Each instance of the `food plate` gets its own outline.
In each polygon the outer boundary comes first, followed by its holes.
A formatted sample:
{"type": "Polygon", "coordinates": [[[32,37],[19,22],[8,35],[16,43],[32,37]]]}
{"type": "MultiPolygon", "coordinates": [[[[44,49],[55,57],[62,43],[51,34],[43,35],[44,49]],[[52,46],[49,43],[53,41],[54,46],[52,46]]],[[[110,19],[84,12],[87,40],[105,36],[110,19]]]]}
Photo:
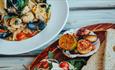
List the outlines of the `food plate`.
{"type": "Polygon", "coordinates": [[[63,1],[58,0],[52,1],[53,0],[48,0],[48,4],[51,4],[51,17],[49,21],[47,26],[46,26],[44,30],[43,30],[38,34],[34,36],[31,38],[25,40],[19,41],[5,41],[7,40],[0,39],[0,44],[1,42],[0,47],[0,54],[11,55],[19,54],[29,52],[40,48],[49,42],[58,35],[58,34],[62,29],[66,23],[69,11],[68,4],[67,5],[67,0],[61,0],[63,1]]]}
{"type": "MultiPolygon", "coordinates": [[[[80,57],[87,57],[92,55],[96,52],[98,51],[100,45],[100,41],[98,37],[96,41],[97,42],[95,42],[91,44],[95,45],[95,49],[90,52],[86,54],[78,54],[80,53],[76,54],[71,54],[71,52],[69,51],[64,51],[63,49],[63,53],[67,56],[71,58],[80,57]]],[[[65,32],[63,33],[66,34],[71,34],[75,33],[80,29],[72,29],[68,30],[65,32]]],[[[91,35],[97,35],[95,33],[91,31],[90,34],[91,35]]]]}
{"type": "MultiPolygon", "coordinates": [[[[60,40],[58,40],[56,41],[48,47],[41,52],[29,66],[28,65],[29,70],[35,70],[33,69],[37,66],[36,65],[40,63],[40,61],[44,60],[45,59],[49,59],[49,51],[50,53],[50,57],[53,55],[51,55],[53,52],[54,56],[53,54],[54,57],[52,58],[60,63],[64,61],[68,63],[72,64],[72,68],[73,66],[76,67],[75,69],[76,70],[76,68],[79,70],[82,70],[83,66],[84,66],[88,63],[87,62],[90,58],[90,56],[84,57],[80,57],[72,58],[68,57],[63,54],[62,50],[57,47],[58,45],[58,41],[60,40]]],[[[97,24],[84,27],[82,27],[90,30],[96,33],[100,41],[100,45],[102,45],[103,42],[107,42],[105,41],[106,37],[106,30],[110,28],[114,28],[115,30],[115,24],[112,24],[108,23],[110,24],[104,23],[106,24],[97,24]]],[[[98,51],[95,53],[100,53],[98,51]]],[[[92,61],[95,62],[95,60],[92,61]]],[[[56,68],[55,65],[54,68],[56,68]]],[[[98,69],[96,68],[95,68],[96,70],[98,69]]],[[[66,65],[65,63],[64,66],[66,65]]],[[[100,51],[100,48],[99,49],[100,51]]],[[[94,65],[95,67],[95,64],[94,65]]]]}

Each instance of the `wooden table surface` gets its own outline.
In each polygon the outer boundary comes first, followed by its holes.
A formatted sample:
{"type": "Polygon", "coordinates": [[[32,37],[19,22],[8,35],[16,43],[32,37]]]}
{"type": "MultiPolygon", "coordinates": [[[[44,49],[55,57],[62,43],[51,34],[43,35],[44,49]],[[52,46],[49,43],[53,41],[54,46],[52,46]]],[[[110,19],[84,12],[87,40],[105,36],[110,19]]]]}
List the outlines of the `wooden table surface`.
{"type": "MultiPolygon", "coordinates": [[[[70,11],[70,12],[67,23],[63,30],[64,30],[72,28],[79,28],[83,26],[91,25],[92,24],[103,23],[107,22],[105,23],[115,23],[115,0],[68,0],[70,11]]],[[[8,55],[10,56],[4,55],[0,55],[0,70],[25,70],[23,65],[27,65],[31,63],[34,58],[46,47],[52,43],[57,40],[58,36],[55,39],[48,44],[39,49],[28,53],[17,55],[8,55]]]]}

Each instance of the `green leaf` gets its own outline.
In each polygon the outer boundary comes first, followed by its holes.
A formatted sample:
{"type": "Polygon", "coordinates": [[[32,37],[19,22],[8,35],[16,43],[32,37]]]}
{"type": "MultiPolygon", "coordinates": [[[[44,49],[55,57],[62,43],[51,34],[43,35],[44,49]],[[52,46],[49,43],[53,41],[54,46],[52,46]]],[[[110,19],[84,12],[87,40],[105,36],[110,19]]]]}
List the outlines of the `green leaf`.
{"type": "Polygon", "coordinates": [[[50,52],[49,50],[48,55],[48,59],[53,59],[54,57],[54,56],[53,52],[50,52]]]}
{"type": "Polygon", "coordinates": [[[51,5],[48,5],[47,9],[46,7],[46,12],[49,13],[51,5]]]}
{"type": "Polygon", "coordinates": [[[19,11],[22,11],[27,4],[28,4],[28,0],[17,0],[16,5],[19,11]]]}
{"type": "Polygon", "coordinates": [[[81,70],[81,69],[86,63],[87,62],[83,59],[76,59],[72,60],[67,61],[76,68],[74,69],[76,70],[81,70]]]}
{"type": "Polygon", "coordinates": [[[7,0],[7,7],[10,8],[8,7],[13,7],[13,5],[11,1],[12,0],[7,0]]]}
{"type": "Polygon", "coordinates": [[[51,70],[53,66],[52,63],[49,63],[49,70],[51,70]]]}
{"type": "Polygon", "coordinates": [[[38,70],[37,66],[36,68],[35,66],[34,70],[38,70]]]}

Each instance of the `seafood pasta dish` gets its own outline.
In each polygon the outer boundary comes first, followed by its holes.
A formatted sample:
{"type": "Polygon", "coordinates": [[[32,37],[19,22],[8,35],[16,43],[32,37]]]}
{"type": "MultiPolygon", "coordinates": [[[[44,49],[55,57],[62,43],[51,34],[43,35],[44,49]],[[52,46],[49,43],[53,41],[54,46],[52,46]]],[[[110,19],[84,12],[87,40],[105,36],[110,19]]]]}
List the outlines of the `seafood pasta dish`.
{"type": "Polygon", "coordinates": [[[4,8],[1,12],[0,10],[0,38],[3,39],[11,41],[19,41],[24,40],[30,38],[34,36],[44,29],[47,25],[48,20],[50,19],[51,13],[50,9],[51,5],[47,3],[47,0],[6,0],[5,3],[4,8]]]}

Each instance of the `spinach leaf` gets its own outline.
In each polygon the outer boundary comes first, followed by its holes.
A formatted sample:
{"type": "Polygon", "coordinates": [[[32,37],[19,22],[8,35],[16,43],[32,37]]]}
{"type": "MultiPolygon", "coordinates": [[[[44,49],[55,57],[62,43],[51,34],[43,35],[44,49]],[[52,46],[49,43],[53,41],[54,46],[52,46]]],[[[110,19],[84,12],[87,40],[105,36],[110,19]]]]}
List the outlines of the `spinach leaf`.
{"type": "Polygon", "coordinates": [[[67,61],[76,68],[74,69],[76,70],[81,70],[82,67],[86,64],[86,60],[82,59],[76,59],[72,60],[67,61]]]}
{"type": "Polygon", "coordinates": [[[53,66],[52,63],[49,63],[49,70],[51,70],[53,66]]]}
{"type": "Polygon", "coordinates": [[[35,66],[34,70],[38,70],[37,66],[36,68],[35,66]]]}

